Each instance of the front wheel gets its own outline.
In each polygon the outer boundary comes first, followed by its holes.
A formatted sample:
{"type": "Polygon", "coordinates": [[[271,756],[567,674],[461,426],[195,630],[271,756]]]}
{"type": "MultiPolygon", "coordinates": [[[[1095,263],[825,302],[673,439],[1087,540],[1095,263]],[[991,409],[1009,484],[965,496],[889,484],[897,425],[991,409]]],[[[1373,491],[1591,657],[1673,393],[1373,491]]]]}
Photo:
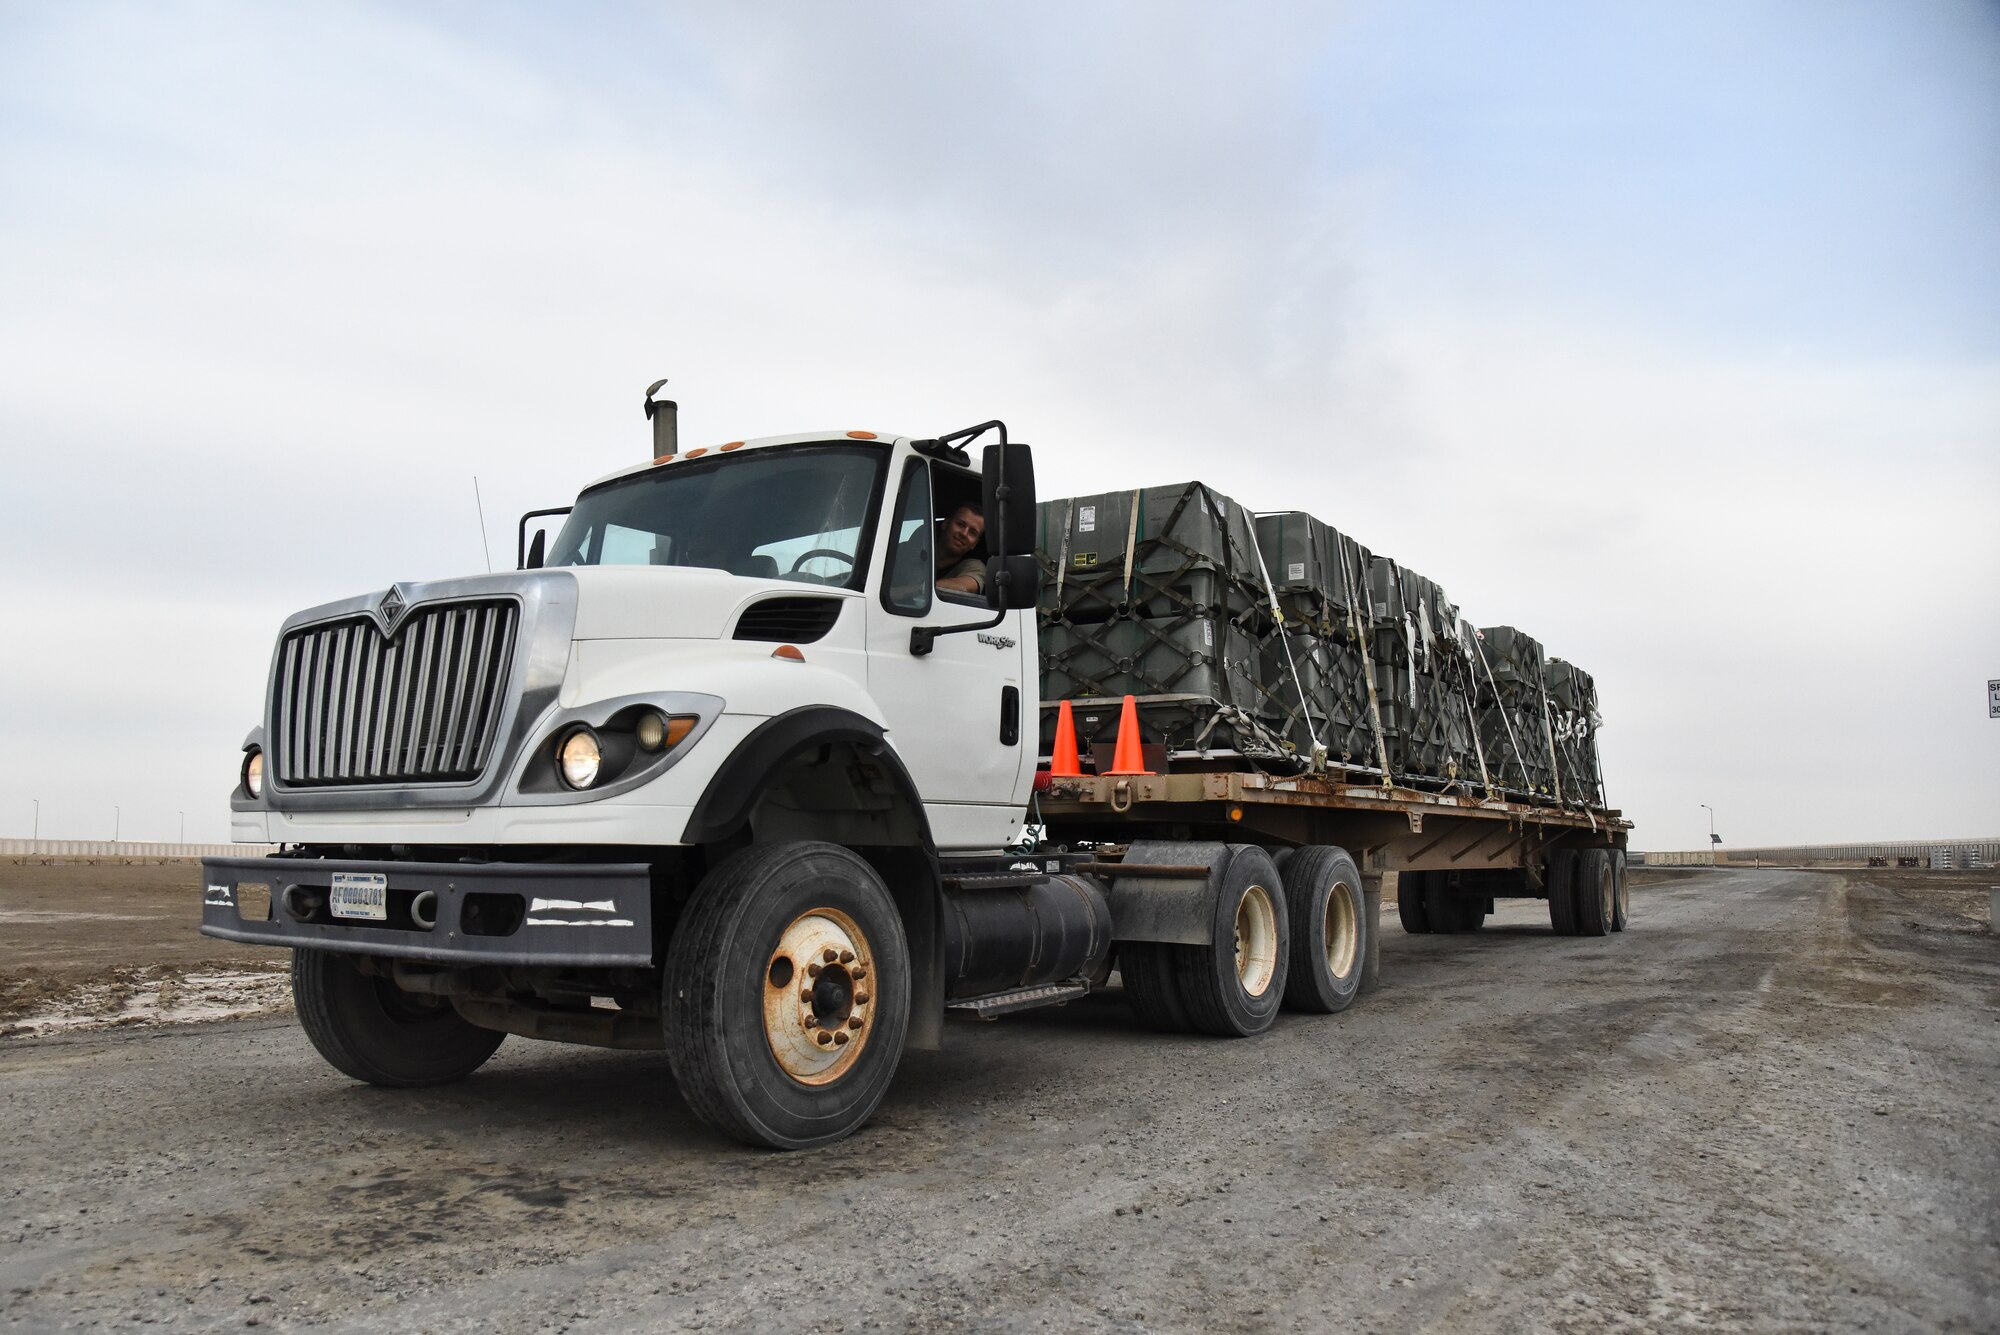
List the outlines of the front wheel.
{"type": "Polygon", "coordinates": [[[385,977],[363,972],[357,956],[299,947],[292,960],[292,986],[297,1017],[310,1042],[332,1066],[353,1078],[383,1087],[413,1087],[460,1080],[481,1066],[499,1046],[506,1035],[476,1026],[461,1018],[445,999],[406,992],[385,977]]]}
{"type": "Polygon", "coordinates": [[[866,1124],[883,1098],[899,1063],[909,1021],[910,973],[904,928],[888,891],[872,867],[847,849],[816,841],[753,845],[720,862],[702,881],[680,920],[669,949],[662,1005],[669,1060],[681,1093],[698,1117],[717,1131],[752,1145],[794,1150],[835,1142],[866,1124]]]}

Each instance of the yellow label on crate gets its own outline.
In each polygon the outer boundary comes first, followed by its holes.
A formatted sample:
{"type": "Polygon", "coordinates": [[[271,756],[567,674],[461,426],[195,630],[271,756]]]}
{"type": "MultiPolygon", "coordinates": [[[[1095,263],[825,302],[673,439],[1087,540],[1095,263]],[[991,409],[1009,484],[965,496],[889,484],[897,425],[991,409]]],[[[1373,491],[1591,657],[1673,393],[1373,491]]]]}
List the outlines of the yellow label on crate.
{"type": "Polygon", "coordinates": [[[1078,568],[1094,567],[1097,563],[1097,552],[1077,552],[1072,555],[1072,566],[1078,568]]]}

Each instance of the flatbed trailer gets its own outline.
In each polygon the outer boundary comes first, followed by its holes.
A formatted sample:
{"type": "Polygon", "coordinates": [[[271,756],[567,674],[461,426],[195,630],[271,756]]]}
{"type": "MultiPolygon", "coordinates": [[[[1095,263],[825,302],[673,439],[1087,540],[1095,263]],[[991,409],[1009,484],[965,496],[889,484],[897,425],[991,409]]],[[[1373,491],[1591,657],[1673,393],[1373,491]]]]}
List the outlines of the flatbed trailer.
{"type": "Polygon", "coordinates": [[[1380,909],[1385,888],[1395,889],[1401,925],[1411,933],[1476,930],[1499,898],[1534,898],[1549,902],[1553,927],[1562,934],[1603,934],[1623,930],[1629,913],[1624,867],[1630,824],[1617,809],[1566,808],[1468,793],[1429,791],[1346,775],[1278,775],[1242,770],[1206,770],[1135,776],[1084,775],[1050,778],[1039,793],[1039,811],[1052,843],[1099,849],[1093,869],[1118,884],[1118,864],[1136,843],[1156,857],[1165,845],[1226,843],[1263,846],[1283,871],[1292,850],[1316,846],[1348,854],[1360,879],[1360,991],[1372,989],[1378,976],[1380,909]]]}

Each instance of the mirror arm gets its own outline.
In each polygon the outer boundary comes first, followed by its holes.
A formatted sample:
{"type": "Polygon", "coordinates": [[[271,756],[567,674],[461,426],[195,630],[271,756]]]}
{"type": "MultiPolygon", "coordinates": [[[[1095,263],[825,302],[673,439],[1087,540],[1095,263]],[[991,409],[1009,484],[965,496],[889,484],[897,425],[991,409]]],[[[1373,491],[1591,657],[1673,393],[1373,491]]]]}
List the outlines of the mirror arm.
{"type": "Polygon", "coordinates": [[[526,569],[527,543],[527,530],[531,520],[540,517],[569,514],[575,508],[572,506],[528,511],[522,516],[519,524],[517,536],[517,569],[526,569]]]}
{"type": "Polygon", "coordinates": [[[925,656],[931,652],[937,637],[944,635],[991,629],[1001,624],[1010,610],[1003,606],[989,621],[959,625],[914,627],[911,632],[910,652],[916,656],[925,656]]]}

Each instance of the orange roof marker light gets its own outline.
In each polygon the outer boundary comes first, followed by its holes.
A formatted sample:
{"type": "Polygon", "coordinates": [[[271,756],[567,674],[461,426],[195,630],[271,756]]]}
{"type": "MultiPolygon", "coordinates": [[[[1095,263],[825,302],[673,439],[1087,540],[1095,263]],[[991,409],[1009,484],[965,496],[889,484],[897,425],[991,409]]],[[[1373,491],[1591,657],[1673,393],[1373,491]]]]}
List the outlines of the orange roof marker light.
{"type": "Polygon", "coordinates": [[[657,457],[653,461],[654,465],[659,465],[674,460],[677,456],[673,454],[668,454],[657,457]]]}
{"type": "Polygon", "coordinates": [[[804,655],[797,647],[788,644],[780,646],[771,653],[773,658],[803,663],[805,659],[804,655]]]}
{"type": "Polygon", "coordinates": [[[878,439],[877,434],[869,431],[851,430],[846,433],[849,438],[861,440],[873,440],[878,439]]]}
{"type": "Polygon", "coordinates": [[[706,447],[698,447],[693,449],[686,451],[683,457],[690,459],[696,458],[708,452],[706,447]]]}
{"type": "Polygon", "coordinates": [[[719,447],[721,452],[730,452],[742,447],[746,442],[740,440],[724,444],[719,447]]]}

